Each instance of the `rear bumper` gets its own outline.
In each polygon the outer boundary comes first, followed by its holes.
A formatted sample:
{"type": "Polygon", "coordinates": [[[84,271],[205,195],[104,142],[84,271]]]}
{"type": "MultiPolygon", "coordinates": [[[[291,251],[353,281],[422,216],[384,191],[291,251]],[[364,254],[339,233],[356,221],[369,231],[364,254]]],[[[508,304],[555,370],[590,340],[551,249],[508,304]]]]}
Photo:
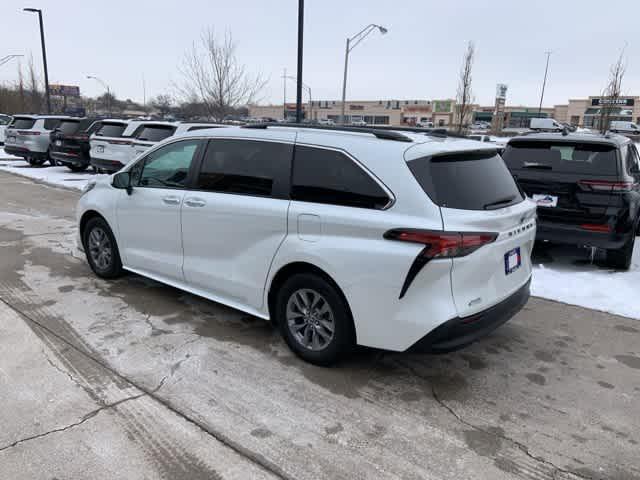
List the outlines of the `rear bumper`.
{"type": "Polygon", "coordinates": [[[44,152],[36,152],[32,151],[25,147],[9,146],[5,144],[4,149],[5,153],[11,155],[25,158],[29,157],[38,158],[46,158],[48,153],[44,152]]]}
{"type": "Polygon", "coordinates": [[[605,249],[617,249],[622,247],[629,239],[633,234],[632,230],[624,233],[604,233],[588,231],[583,229],[576,225],[570,225],[538,221],[536,240],[548,241],[554,243],[568,244],[572,245],[593,247],[605,249]]]}
{"type": "Polygon", "coordinates": [[[57,161],[66,165],[68,164],[81,166],[88,165],[90,160],[89,158],[81,153],[77,154],[73,154],[61,151],[51,150],[50,155],[53,159],[57,161]]]}
{"type": "Polygon", "coordinates": [[[436,353],[444,353],[454,351],[464,347],[487,335],[510,319],[522,309],[530,297],[530,291],[531,277],[526,284],[509,297],[496,305],[476,314],[466,317],[459,317],[452,319],[437,327],[409,348],[409,352],[436,353]]]}
{"type": "Polygon", "coordinates": [[[101,169],[106,170],[113,173],[119,170],[125,165],[118,161],[104,159],[93,157],[90,158],[90,164],[95,167],[101,169]]]}

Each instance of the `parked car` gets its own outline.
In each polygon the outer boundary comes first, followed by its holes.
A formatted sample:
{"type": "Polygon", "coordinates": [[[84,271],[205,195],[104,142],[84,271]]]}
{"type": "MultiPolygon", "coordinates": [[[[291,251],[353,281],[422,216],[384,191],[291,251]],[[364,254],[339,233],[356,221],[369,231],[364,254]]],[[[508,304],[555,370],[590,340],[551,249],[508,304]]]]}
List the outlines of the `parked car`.
{"type": "Polygon", "coordinates": [[[605,250],[608,264],[617,269],[628,269],[631,263],[634,245],[640,219],[640,161],[636,147],[628,138],[619,135],[577,134],[559,134],[545,133],[512,138],[508,143],[503,158],[524,192],[538,204],[538,240],[600,248],[605,250]]]}
{"type": "Polygon", "coordinates": [[[632,122],[624,121],[611,121],[609,129],[611,132],[625,134],[640,135],[640,127],[636,124],[632,122]]]}
{"type": "Polygon", "coordinates": [[[44,164],[48,160],[55,166],[55,160],[51,159],[49,154],[50,140],[50,133],[59,125],[60,121],[70,117],[60,116],[38,115],[16,115],[5,131],[5,143],[4,150],[8,154],[24,158],[30,165],[37,166],[44,164]]]}
{"type": "Polygon", "coordinates": [[[539,131],[555,131],[560,132],[566,129],[564,125],[551,118],[532,118],[530,121],[530,130],[539,131]]]}
{"type": "Polygon", "coordinates": [[[434,123],[430,121],[420,121],[416,123],[416,127],[421,128],[434,128],[434,123]]]}
{"type": "Polygon", "coordinates": [[[476,122],[469,126],[470,130],[486,130],[490,128],[490,124],[488,124],[484,122],[476,122]]]}
{"type": "Polygon", "coordinates": [[[132,141],[131,143],[133,150],[130,160],[131,160],[166,138],[173,136],[181,135],[188,132],[213,128],[222,128],[229,127],[229,125],[212,123],[191,123],[185,122],[181,123],[163,122],[148,122],[138,126],[136,130],[132,135],[132,141]]]}
{"type": "Polygon", "coordinates": [[[367,123],[363,120],[353,120],[351,123],[352,126],[361,127],[366,127],[367,125],[367,123]]]}
{"type": "Polygon", "coordinates": [[[467,135],[467,138],[478,141],[483,142],[492,142],[491,136],[489,135],[470,134],[472,135],[467,135]]]}
{"type": "Polygon", "coordinates": [[[503,324],[527,302],[532,269],[530,257],[535,235],[535,204],[524,198],[495,148],[464,139],[378,129],[356,132],[317,127],[265,126],[261,128],[229,128],[191,132],[157,144],[112,177],[99,178],[87,185],[77,207],[79,244],[96,276],[115,279],[126,269],[266,319],[278,325],[289,347],[306,361],[326,365],[336,361],[356,344],[397,351],[412,350],[442,352],[461,348],[503,324]]]}
{"type": "Polygon", "coordinates": [[[133,133],[142,122],[136,121],[117,119],[107,119],[102,121],[99,129],[90,136],[90,163],[97,172],[115,172],[130,161],[132,153],[131,142],[133,133]]]}
{"type": "Polygon", "coordinates": [[[329,126],[333,126],[335,125],[335,121],[327,118],[328,119],[319,119],[318,122],[319,125],[329,126]]]}
{"type": "Polygon", "coordinates": [[[90,145],[89,141],[90,135],[97,131],[101,126],[101,122],[93,118],[69,118],[61,120],[60,124],[51,132],[50,153],[51,158],[59,164],[66,166],[73,171],[84,171],[90,166],[90,145]]]}
{"type": "Polygon", "coordinates": [[[0,146],[3,146],[5,141],[5,131],[12,119],[12,117],[8,115],[0,114],[0,146]]]}

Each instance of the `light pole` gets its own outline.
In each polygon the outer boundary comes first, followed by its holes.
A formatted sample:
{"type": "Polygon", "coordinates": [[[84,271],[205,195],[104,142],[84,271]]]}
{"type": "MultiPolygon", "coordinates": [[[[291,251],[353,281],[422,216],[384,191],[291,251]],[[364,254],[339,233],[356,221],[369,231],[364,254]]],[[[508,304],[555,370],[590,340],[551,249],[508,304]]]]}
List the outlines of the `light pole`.
{"type": "Polygon", "coordinates": [[[98,82],[106,89],[107,95],[107,108],[108,114],[111,114],[111,93],[108,84],[99,78],[95,76],[88,75],[86,78],[88,79],[92,79],[98,82]]]}
{"type": "MultiPolygon", "coordinates": [[[[309,99],[309,114],[311,120],[312,118],[312,92],[311,88],[307,85],[305,83],[301,82],[302,87],[307,90],[308,95],[309,99]]],[[[287,79],[297,82],[297,81],[296,77],[285,75],[282,77],[286,80],[287,79]]]]}
{"type": "Polygon", "coordinates": [[[550,51],[546,51],[548,52],[545,52],[547,56],[546,64],[544,77],[541,94],[538,116],[539,117],[541,116],[541,112],[544,94],[547,78],[550,56],[552,52],[550,51]]]}
{"type": "Polygon", "coordinates": [[[341,113],[341,122],[344,126],[346,120],[345,113],[346,89],[348,65],[349,53],[365,38],[373,31],[377,29],[384,35],[389,31],[386,28],[375,24],[370,24],[351,38],[347,38],[346,43],[343,81],[341,113]]]}
{"type": "Polygon", "coordinates": [[[303,65],[303,41],[304,19],[304,0],[299,0],[298,5],[298,39],[297,78],[296,108],[296,119],[297,123],[300,123],[302,119],[302,87],[303,65]]]}
{"type": "Polygon", "coordinates": [[[23,11],[34,13],[38,14],[41,39],[41,44],[43,60],[44,72],[45,88],[45,92],[47,107],[47,113],[51,113],[50,93],[49,86],[48,73],[46,53],[45,40],[43,22],[42,14],[42,10],[33,8],[23,8],[23,11]]]}
{"type": "Polygon", "coordinates": [[[7,56],[0,58],[0,66],[1,66],[10,61],[11,59],[19,57],[23,57],[25,55],[7,55],[7,56]]]}

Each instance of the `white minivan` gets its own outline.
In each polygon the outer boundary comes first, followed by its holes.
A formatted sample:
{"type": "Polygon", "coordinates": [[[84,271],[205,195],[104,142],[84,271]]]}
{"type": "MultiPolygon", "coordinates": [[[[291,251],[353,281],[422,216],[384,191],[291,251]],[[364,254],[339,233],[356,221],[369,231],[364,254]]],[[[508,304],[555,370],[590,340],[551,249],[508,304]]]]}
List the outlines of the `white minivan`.
{"type": "Polygon", "coordinates": [[[631,134],[640,135],[640,127],[635,123],[627,121],[611,121],[609,130],[614,133],[631,134]]]}
{"type": "Polygon", "coordinates": [[[564,125],[551,118],[532,118],[530,122],[530,129],[538,131],[562,131],[566,128],[564,125]]]}
{"type": "Polygon", "coordinates": [[[531,256],[536,230],[536,205],[524,197],[494,146],[466,139],[444,138],[442,134],[407,132],[369,128],[311,127],[259,125],[194,131],[157,144],[113,176],[100,178],[88,183],[77,205],[78,242],[96,276],[113,279],[128,270],[271,321],[279,327],[288,346],[304,360],[323,365],[333,363],[357,344],[396,351],[445,352],[461,348],[486,335],[515,315],[528,300],[532,269],[531,256]]]}

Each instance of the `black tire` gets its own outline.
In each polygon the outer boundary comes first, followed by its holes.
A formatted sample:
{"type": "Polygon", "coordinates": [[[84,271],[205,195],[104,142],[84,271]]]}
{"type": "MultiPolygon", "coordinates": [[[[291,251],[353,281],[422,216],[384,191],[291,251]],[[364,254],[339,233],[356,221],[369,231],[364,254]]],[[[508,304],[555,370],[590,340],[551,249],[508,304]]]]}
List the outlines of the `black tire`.
{"type": "Polygon", "coordinates": [[[31,166],[40,166],[44,164],[46,160],[45,158],[35,157],[29,157],[28,156],[27,161],[31,166]]]}
{"type": "Polygon", "coordinates": [[[95,274],[101,278],[108,279],[112,279],[120,277],[124,274],[118,248],[115,238],[107,222],[101,217],[93,217],[87,223],[82,234],[82,241],[88,263],[95,274]],[[94,243],[95,238],[92,238],[92,232],[96,231],[95,236],[100,238],[105,238],[105,242],[101,244],[103,247],[107,246],[107,240],[110,253],[108,256],[108,261],[103,262],[107,256],[105,252],[101,258],[94,243]]]}
{"type": "MultiPolygon", "coordinates": [[[[52,158],[49,149],[46,154],[46,159],[44,160],[48,160],[51,166],[58,166],[61,164],[52,158]]],[[[44,161],[43,162],[44,164],[44,161]]]]}
{"type": "Polygon", "coordinates": [[[76,165],[70,164],[66,166],[73,172],[80,172],[85,171],[88,167],[88,165],[76,165]]]}
{"type": "Polygon", "coordinates": [[[353,350],[355,343],[355,333],[351,314],[348,306],[342,295],[334,285],[320,276],[312,273],[300,273],[292,276],[286,280],[277,293],[275,304],[275,318],[278,324],[282,335],[289,348],[298,356],[304,360],[315,365],[326,366],[334,364],[353,350]],[[304,301],[302,294],[309,303],[313,298],[309,292],[313,292],[319,296],[315,308],[307,310],[309,315],[305,316],[301,309],[291,313],[298,317],[294,320],[289,321],[288,312],[288,305],[295,305],[294,294],[301,305],[304,301]],[[307,332],[311,332],[309,336],[310,346],[305,346],[302,342],[307,340],[307,332]],[[333,325],[333,334],[326,326],[333,325]],[[329,308],[328,313],[324,304],[329,308]]]}
{"type": "Polygon", "coordinates": [[[618,270],[628,270],[631,266],[635,241],[635,235],[632,234],[629,239],[620,249],[614,250],[606,250],[606,262],[608,266],[618,270]]]}

